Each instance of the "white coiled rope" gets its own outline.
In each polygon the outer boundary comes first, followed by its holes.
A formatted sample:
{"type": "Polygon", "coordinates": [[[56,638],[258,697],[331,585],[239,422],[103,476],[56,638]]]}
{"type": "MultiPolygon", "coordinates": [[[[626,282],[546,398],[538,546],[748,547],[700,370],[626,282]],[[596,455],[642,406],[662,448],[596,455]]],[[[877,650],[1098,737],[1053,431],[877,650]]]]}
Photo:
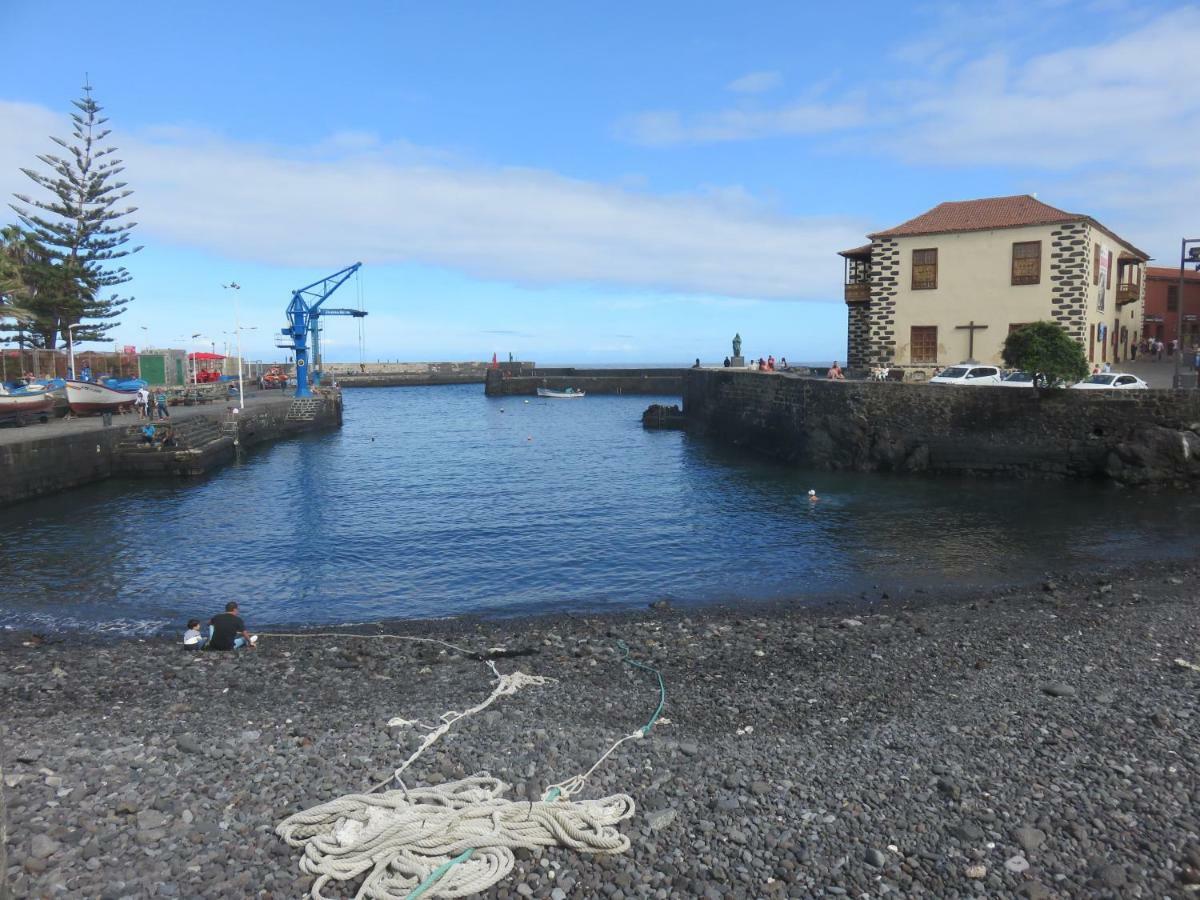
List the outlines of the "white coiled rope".
{"type": "MultiPolygon", "coordinates": [[[[605,758],[625,741],[643,737],[642,729],[616,741],[591,769],[550,788],[542,801],[516,801],[503,798],[510,786],[484,773],[431,787],[407,788],[400,776],[427,749],[459,721],[528,686],[548,684],[554,680],[518,672],[502,674],[491,661],[486,661],[497,680],[488,698],[466,710],[445,712],[420,745],[389,779],[367,793],[347,795],[288,817],[276,827],[276,833],[291,846],[303,849],[300,870],[315,877],[309,893],[312,900],[327,900],[321,890],[331,881],[344,882],[366,876],[355,897],[359,900],[394,900],[465,897],[485,890],[508,875],[514,864],[513,850],[560,845],[580,852],[620,854],[629,848],[629,840],[616,826],[633,815],[636,806],[630,795],[618,794],[596,800],[570,800],[605,758]],[[394,780],[399,788],[374,793],[394,780]]],[[[396,717],[388,725],[426,727],[417,722],[396,717]]]]}

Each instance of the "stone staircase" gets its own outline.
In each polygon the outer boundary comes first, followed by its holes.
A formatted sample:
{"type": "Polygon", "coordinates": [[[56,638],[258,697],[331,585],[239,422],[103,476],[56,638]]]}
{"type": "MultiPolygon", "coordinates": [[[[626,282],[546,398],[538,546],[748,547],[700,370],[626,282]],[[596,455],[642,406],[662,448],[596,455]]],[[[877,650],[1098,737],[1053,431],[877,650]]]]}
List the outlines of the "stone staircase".
{"type": "MultiPolygon", "coordinates": [[[[222,423],[210,416],[197,416],[177,422],[153,422],[157,426],[164,424],[169,425],[175,442],[173,450],[195,450],[222,437],[223,433],[222,423]]],[[[127,427],[119,446],[121,451],[138,452],[157,452],[158,448],[142,441],[142,429],[145,423],[127,427]]]]}
{"type": "Polygon", "coordinates": [[[287,421],[313,421],[321,411],[324,403],[323,398],[313,397],[297,398],[292,400],[286,417],[287,421]]]}

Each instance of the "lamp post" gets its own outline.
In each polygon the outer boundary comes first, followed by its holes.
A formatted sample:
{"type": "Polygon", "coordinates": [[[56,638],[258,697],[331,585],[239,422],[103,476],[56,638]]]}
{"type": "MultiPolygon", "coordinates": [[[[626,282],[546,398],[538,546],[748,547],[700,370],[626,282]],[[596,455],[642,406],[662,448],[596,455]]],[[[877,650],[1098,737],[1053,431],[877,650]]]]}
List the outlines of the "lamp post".
{"type": "Polygon", "coordinates": [[[245,409],[244,396],[242,359],[242,353],[240,339],[241,328],[240,323],[240,285],[233,280],[229,283],[221,286],[225,289],[234,291],[235,313],[236,348],[238,363],[238,377],[239,409],[245,409]]]}
{"type": "Polygon", "coordinates": [[[1184,237],[1181,241],[1181,249],[1177,301],[1177,341],[1173,387],[1177,389],[1188,387],[1193,388],[1197,387],[1195,371],[1188,379],[1190,383],[1185,386],[1181,363],[1184,350],[1183,336],[1185,284],[1185,266],[1192,263],[1200,272],[1200,238],[1188,239],[1184,237]]]}
{"type": "Polygon", "coordinates": [[[75,359],[73,347],[73,332],[75,328],[81,327],[82,323],[76,323],[68,326],[67,330],[68,334],[69,357],[70,369],[69,373],[72,380],[78,380],[78,373],[76,372],[75,359]]]}
{"type": "MultiPolygon", "coordinates": [[[[193,357],[193,385],[198,385],[198,365],[199,361],[197,355],[200,349],[194,349],[192,353],[193,357]]],[[[192,342],[194,347],[199,348],[202,346],[197,339],[207,339],[207,336],[201,333],[196,333],[191,335],[192,342]]]]}

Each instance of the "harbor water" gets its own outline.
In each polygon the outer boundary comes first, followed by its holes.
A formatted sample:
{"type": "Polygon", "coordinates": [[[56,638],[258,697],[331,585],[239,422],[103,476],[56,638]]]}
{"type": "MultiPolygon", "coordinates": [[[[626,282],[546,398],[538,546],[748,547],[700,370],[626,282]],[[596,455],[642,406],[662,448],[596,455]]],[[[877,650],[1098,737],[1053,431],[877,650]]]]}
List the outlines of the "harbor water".
{"type": "Polygon", "coordinates": [[[155,632],[178,629],[191,616],[205,620],[235,598],[252,627],[372,622],[380,619],[602,611],[635,608],[666,598],[676,605],[773,601],[812,603],[829,599],[1030,581],[1049,571],[1107,569],[1119,564],[1194,555],[1193,529],[1200,503],[1194,497],[1127,491],[1090,483],[1019,482],[814,472],[785,467],[683,433],[643,431],[639,415],[650,402],[677,402],[677,398],[590,396],[583,400],[485,399],[479,385],[346,391],[344,428],[290,440],[250,453],[239,463],[198,481],[110,481],[0,510],[0,627],[54,631],[155,632]]]}

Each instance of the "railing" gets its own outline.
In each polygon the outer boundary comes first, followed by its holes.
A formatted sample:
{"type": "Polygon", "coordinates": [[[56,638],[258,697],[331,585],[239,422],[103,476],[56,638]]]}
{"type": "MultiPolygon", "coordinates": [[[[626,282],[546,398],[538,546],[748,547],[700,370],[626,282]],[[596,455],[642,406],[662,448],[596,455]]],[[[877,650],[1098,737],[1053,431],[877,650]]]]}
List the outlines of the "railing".
{"type": "Polygon", "coordinates": [[[870,301],[871,296],[871,287],[869,283],[849,283],[845,285],[845,303],[870,301]]]}
{"type": "Polygon", "coordinates": [[[1137,301],[1140,295],[1140,285],[1131,283],[1121,283],[1117,285],[1117,299],[1116,301],[1118,306],[1137,301]]]}

